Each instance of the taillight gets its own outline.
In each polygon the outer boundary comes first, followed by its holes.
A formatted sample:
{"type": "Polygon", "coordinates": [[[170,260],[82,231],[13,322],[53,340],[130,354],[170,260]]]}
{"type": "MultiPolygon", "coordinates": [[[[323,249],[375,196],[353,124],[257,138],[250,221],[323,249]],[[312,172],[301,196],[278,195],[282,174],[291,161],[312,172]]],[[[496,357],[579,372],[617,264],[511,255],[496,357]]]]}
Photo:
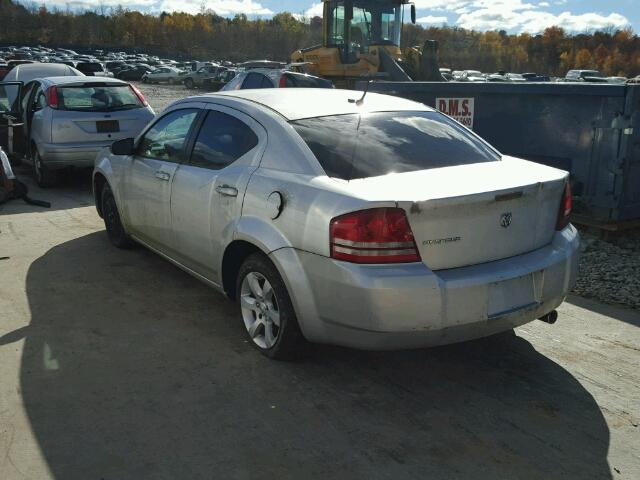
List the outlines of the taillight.
{"type": "Polygon", "coordinates": [[[280,79],[279,84],[279,88],[287,88],[287,81],[286,74],[283,74],[280,79]]]}
{"type": "Polygon", "coordinates": [[[46,91],[45,97],[46,99],[47,106],[54,109],[58,109],[59,104],[58,95],[58,90],[56,86],[50,86],[46,91]]]}
{"type": "Polygon", "coordinates": [[[133,85],[129,85],[130,88],[142,104],[144,106],[148,106],[148,101],[147,103],[146,99],[142,93],[138,88],[133,85]]]}
{"type": "Polygon", "coordinates": [[[563,191],[563,194],[558,213],[558,216],[556,228],[559,231],[564,229],[569,223],[569,218],[572,211],[572,192],[569,181],[567,182],[563,191]]]}
{"type": "Polygon", "coordinates": [[[404,210],[397,208],[378,208],[350,213],[333,219],[330,224],[330,236],[331,258],[355,263],[368,264],[399,263],[419,262],[420,258],[414,238],[404,210]]]}

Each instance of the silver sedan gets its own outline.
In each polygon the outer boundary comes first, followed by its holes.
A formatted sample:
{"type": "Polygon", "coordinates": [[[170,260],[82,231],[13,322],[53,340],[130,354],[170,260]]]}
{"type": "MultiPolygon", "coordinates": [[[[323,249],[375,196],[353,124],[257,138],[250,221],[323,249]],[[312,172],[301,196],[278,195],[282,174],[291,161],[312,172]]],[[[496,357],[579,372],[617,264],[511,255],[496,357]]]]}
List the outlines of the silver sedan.
{"type": "Polygon", "coordinates": [[[470,131],[444,115],[419,103],[382,95],[327,89],[263,89],[193,97],[174,103],[135,139],[123,139],[97,156],[94,174],[96,204],[112,243],[121,249],[139,242],[238,302],[238,313],[254,346],[271,358],[285,358],[298,353],[305,340],[368,349],[410,348],[455,342],[500,333],[538,318],[555,320],[555,311],[575,282],[579,239],[576,229],[568,223],[572,200],[567,172],[502,155],[470,131]]]}

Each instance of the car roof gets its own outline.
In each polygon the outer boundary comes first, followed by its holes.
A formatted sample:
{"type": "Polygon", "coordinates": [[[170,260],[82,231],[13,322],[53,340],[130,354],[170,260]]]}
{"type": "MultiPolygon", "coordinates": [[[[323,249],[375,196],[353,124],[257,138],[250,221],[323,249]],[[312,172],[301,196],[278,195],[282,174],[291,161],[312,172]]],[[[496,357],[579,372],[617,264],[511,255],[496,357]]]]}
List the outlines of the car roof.
{"type": "Polygon", "coordinates": [[[84,76],[84,75],[79,78],[76,76],[61,76],[41,78],[40,80],[48,85],[64,86],[65,85],[78,85],[86,83],[95,83],[118,84],[128,84],[128,82],[109,77],[91,76],[84,76]]]}
{"type": "Polygon", "coordinates": [[[275,88],[271,89],[239,90],[221,92],[201,97],[211,101],[220,96],[237,98],[263,106],[278,113],[282,116],[291,121],[300,119],[357,113],[383,111],[433,111],[435,110],[421,103],[415,102],[397,97],[373,93],[368,93],[360,106],[355,102],[364,95],[361,91],[334,89],[285,88],[281,89],[275,88]]]}
{"type": "Polygon", "coordinates": [[[5,76],[4,81],[19,81],[28,82],[34,79],[39,78],[55,76],[84,76],[84,74],[78,70],[74,68],[64,64],[55,63],[51,64],[31,63],[29,64],[22,64],[15,67],[5,76]]]}

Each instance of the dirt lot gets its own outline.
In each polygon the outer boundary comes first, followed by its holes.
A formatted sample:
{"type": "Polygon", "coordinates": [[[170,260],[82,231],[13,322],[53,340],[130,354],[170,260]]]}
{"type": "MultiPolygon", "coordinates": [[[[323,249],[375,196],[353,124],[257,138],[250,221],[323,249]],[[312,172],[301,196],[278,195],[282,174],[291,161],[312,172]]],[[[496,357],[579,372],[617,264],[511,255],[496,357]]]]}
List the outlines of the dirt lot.
{"type": "MultiPolygon", "coordinates": [[[[107,479],[271,479],[276,478],[459,479],[636,479],[640,477],[640,313],[572,296],[559,310],[560,318],[553,327],[536,321],[517,330],[516,335],[427,350],[390,353],[370,353],[323,346],[311,347],[305,359],[295,363],[271,362],[254,351],[247,342],[235,306],[174,266],[142,248],[124,252],[110,247],[89,190],[89,176],[78,174],[61,188],[41,192],[22,171],[34,197],[53,202],[50,211],[15,201],[0,208],[0,479],[107,479]]],[[[155,95],[146,93],[155,104],[166,89],[155,95]]]]}

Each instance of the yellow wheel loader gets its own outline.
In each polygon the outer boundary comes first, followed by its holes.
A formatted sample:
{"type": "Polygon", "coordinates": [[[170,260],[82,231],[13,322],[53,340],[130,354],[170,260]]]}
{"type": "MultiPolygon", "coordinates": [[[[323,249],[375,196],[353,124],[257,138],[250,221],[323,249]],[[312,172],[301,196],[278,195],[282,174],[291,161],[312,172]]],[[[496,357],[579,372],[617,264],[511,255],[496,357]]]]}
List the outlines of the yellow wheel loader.
{"type": "Polygon", "coordinates": [[[305,65],[305,70],[309,73],[331,79],[338,87],[351,87],[358,80],[374,79],[400,81],[422,80],[427,81],[444,81],[438,69],[437,54],[437,42],[428,40],[423,47],[410,47],[403,52],[400,47],[405,7],[410,6],[412,24],[416,22],[416,12],[415,5],[407,0],[323,0],[323,44],[299,50],[293,53],[291,58],[292,64],[305,65]]]}

